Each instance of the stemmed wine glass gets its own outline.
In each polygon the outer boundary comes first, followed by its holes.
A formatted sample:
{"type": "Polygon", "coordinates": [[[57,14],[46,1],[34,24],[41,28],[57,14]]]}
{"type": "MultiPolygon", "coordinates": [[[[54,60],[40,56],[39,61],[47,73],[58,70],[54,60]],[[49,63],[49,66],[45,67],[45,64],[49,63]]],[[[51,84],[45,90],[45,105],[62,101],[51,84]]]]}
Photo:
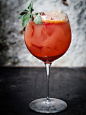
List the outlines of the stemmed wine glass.
{"type": "MultiPolygon", "coordinates": [[[[62,20],[58,19],[57,20],[53,19],[44,19],[45,15],[41,15],[41,16],[43,23],[44,24],[38,25],[34,23],[35,22],[30,20],[27,24],[25,28],[24,39],[25,39],[25,43],[28,49],[32,55],[41,60],[44,62],[46,68],[47,82],[47,97],[45,98],[37,99],[33,101],[29,104],[29,107],[33,110],[37,112],[44,113],[54,113],[62,111],[65,109],[66,109],[67,105],[66,102],[65,102],[62,100],[54,98],[50,98],[49,95],[49,87],[50,69],[51,65],[53,61],[59,58],[68,50],[71,40],[71,30],[69,20],[67,14],[61,13],[60,16],[61,19],[62,17],[62,20]],[[63,18],[62,16],[63,14],[63,18]]],[[[49,16],[48,14],[47,16],[49,16]]]]}

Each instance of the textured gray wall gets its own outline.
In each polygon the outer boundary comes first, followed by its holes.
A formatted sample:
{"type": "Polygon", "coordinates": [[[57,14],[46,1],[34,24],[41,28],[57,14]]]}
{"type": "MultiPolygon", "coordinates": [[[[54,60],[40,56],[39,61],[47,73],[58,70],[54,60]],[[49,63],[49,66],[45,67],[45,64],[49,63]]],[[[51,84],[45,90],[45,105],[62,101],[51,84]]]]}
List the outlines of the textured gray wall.
{"type": "MultiPolygon", "coordinates": [[[[43,62],[37,59],[30,54],[25,45],[24,40],[24,36],[22,33],[22,24],[21,20],[18,20],[19,13],[20,13],[22,9],[26,8],[30,2],[30,0],[0,0],[0,65],[13,66],[11,65],[22,66],[44,66],[43,62]]],[[[53,62],[52,66],[63,66],[72,67],[79,66],[77,67],[86,66],[86,0],[67,0],[69,5],[70,6],[64,6],[66,5],[62,4],[61,0],[33,0],[34,5],[33,6],[36,12],[44,11],[44,12],[52,10],[59,10],[59,11],[67,13],[69,18],[72,32],[72,41],[70,46],[67,52],[62,57],[57,60],[53,62]]]]}

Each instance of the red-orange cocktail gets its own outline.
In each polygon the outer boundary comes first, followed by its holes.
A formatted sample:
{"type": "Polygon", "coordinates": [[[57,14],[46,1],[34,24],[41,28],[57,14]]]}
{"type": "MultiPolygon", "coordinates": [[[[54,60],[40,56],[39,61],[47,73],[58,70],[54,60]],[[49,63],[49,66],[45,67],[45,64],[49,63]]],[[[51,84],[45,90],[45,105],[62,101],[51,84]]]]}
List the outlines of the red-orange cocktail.
{"type": "Polygon", "coordinates": [[[34,21],[29,21],[26,26],[25,28],[25,32],[24,36],[26,45],[29,51],[36,57],[40,59],[45,62],[51,62],[63,55],[67,50],[70,44],[71,40],[71,31],[69,21],[65,13],[65,20],[61,21],[61,20],[56,21],[51,18],[51,20],[47,20],[47,21],[43,19],[43,24],[39,25],[35,24],[34,21]]]}
{"type": "Polygon", "coordinates": [[[31,12],[33,9],[32,7],[31,9],[32,2],[31,2],[28,8],[30,9],[29,13],[26,12],[28,12],[27,9],[22,12],[21,15],[24,14],[23,19],[23,23],[22,23],[25,28],[24,38],[25,40],[26,45],[28,49],[31,53],[32,54],[36,57],[41,60],[45,63],[47,79],[47,98],[35,99],[37,100],[32,101],[29,105],[29,107],[33,110],[37,112],[44,113],[54,113],[62,111],[67,108],[67,103],[62,100],[54,98],[50,98],[49,95],[49,86],[50,68],[51,64],[54,60],[59,58],[60,57],[66,52],[69,47],[71,40],[71,31],[69,21],[67,15],[58,11],[55,11],[53,10],[49,12],[45,13],[40,13],[31,14],[31,12]],[[27,21],[27,26],[26,24],[27,21]]]}

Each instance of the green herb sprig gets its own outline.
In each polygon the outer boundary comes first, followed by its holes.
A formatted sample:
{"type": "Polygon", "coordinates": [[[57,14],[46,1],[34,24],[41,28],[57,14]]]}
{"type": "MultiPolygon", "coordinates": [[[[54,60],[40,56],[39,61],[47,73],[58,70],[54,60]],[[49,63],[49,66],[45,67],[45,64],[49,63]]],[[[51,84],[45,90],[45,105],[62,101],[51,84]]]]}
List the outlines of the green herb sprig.
{"type": "Polygon", "coordinates": [[[41,17],[39,13],[32,14],[33,10],[34,12],[33,5],[33,1],[31,1],[28,7],[21,12],[19,17],[18,18],[18,19],[22,19],[22,26],[25,27],[27,23],[28,23],[31,18],[32,22],[34,20],[35,23],[38,24],[42,24],[43,23],[41,19],[41,17]],[[35,19],[35,21],[33,15],[37,15],[35,19]]]}

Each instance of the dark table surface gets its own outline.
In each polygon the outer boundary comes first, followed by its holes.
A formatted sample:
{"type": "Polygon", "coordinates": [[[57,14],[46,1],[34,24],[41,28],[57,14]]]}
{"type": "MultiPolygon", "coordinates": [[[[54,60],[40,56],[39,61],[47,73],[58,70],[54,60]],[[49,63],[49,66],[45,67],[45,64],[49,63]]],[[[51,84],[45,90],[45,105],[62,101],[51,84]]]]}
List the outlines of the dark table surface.
{"type": "MultiPolygon", "coordinates": [[[[0,67],[0,115],[42,115],[42,113],[37,113],[29,109],[29,104],[32,100],[44,97],[46,97],[46,77],[45,68],[41,67],[0,67]]],[[[86,115],[86,67],[80,68],[61,68],[53,67],[51,68],[50,87],[50,97],[53,97],[61,99],[67,102],[68,106],[68,108],[64,111],[59,113],[55,113],[54,115],[86,115]]],[[[54,114],[49,114],[49,115],[53,115],[54,114]]],[[[44,115],[46,115],[45,113],[44,115]]]]}

